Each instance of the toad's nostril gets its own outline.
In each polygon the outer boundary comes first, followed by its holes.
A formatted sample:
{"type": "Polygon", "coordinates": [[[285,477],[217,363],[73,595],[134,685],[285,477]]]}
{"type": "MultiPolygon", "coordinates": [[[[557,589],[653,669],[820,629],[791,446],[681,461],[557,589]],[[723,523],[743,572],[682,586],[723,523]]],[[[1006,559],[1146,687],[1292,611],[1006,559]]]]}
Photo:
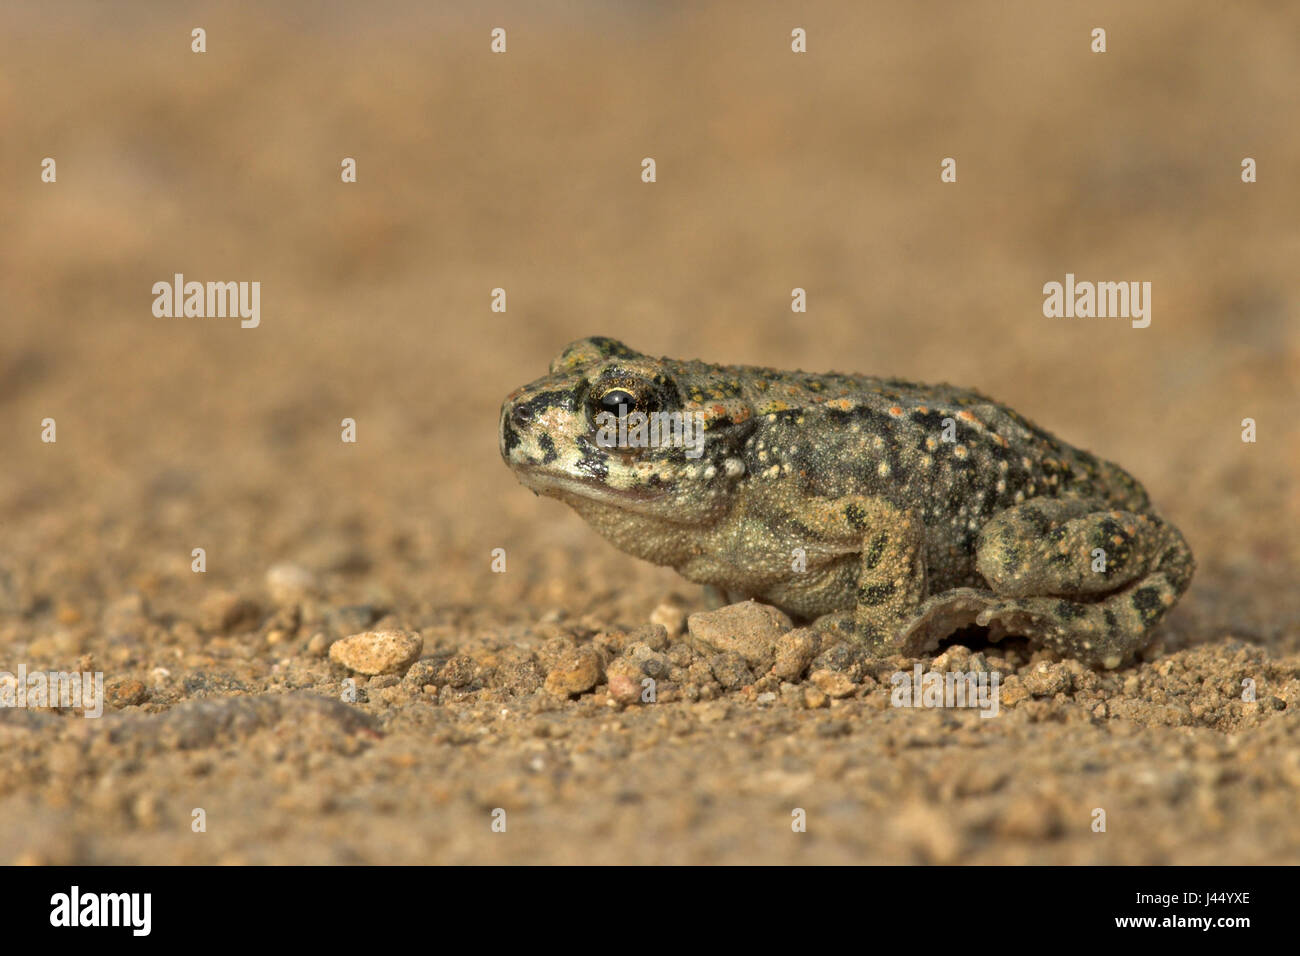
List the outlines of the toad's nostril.
{"type": "Polygon", "coordinates": [[[525,427],[532,421],[533,415],[532,410],[525,405],[516,405],[511,412],[511,419],[516,427],[525,427]]]}

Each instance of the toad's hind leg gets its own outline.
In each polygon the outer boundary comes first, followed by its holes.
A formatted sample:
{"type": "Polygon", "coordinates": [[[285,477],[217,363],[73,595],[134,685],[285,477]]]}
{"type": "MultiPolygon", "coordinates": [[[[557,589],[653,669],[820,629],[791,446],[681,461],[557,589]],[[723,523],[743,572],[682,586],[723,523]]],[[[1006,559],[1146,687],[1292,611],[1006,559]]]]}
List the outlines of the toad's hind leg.
{"type": "Polygon", "coordinates": [[[1150,632],[1188,586],[1195,568],[1193,556],[1179,531],[1152,513],[1110,510],[1097,500],[1067,499],[1034,499],[997,516],[981,530],[975,564],[996,595],[975,622],[996,627],[999,633],[1020,634],[1061,653],[1108,667],[1118,666],[1148,642],[1150,632]]]}

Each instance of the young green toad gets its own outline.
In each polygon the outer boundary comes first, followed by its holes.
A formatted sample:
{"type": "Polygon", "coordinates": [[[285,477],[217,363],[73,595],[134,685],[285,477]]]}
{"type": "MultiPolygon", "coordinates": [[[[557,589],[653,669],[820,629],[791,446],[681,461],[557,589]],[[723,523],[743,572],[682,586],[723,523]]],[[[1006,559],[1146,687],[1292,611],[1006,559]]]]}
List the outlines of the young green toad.
{"type": "Polygon", "coordinates": [[[501,455],[527,487],[565,502],[617,547],[737,598],[758,598],[821,627],[851,633],[877,653],[920,653],[964,625],[987,625],[994,640],[1013,633],[1091,664],[1117,667],[1147,643],[1152,629],[1185,590],[1195,569],[1192,555],[1180,532],[1155,514],[1141,485],[1118,467],[1062,442],[1006,407],[966,389],[860,376],[713,365],[645,356],[612,339],[593,337],[570,344],[553,362],[548,375],[511,393],[501,409],[501,455]]]}

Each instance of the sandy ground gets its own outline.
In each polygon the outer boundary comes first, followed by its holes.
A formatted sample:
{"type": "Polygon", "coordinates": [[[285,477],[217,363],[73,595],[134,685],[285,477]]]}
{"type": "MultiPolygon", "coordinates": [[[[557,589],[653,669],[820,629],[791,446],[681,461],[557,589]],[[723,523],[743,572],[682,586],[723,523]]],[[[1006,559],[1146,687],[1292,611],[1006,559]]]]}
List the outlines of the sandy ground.
{"type": "Polygon", "coordinates": [[[761,5],[564,3],[545,18],[511,3],[482,14],[312,3],[255,18],[236,3],[175,16],[144,5],[17,3],[0,9],[0,310],[0,669],[103,671],[110,699],[102,719],[32,708],[0,710],[0,860],[11,862],[1267,863],[1300,861],[1300,504],[1296,382],[1300,364],[1296,9],[1277,4],[803,3],[795,16],[761,5]],[[888,675],[914,665],[827,651],[790,681],[716,662],[676,631],[682,615],[710,607],[700,587],[616,552],[562,505],[527,493],[500,461],[495,437],[499,403],[572,339],[600,332],[651,354],[951,381],[989,392],[1065,438],[1131,469],[1197,553],[1198,577],[1139,663],[1109,674],[963,633],[936,666],[996,670],[1005,676],[1002,713],[891,708],[888,675]],[[1042,316],[1042,285],[1065,276],[1152,282],[1152,325],[1042,316]],[[153,317],[151,285],[180,272],[193,279],[261,281],[261,322],[153,317]],[[353,678],[325,655],[331,641],[375,625],[420,632],[423,655],[404,675],[353,678]],[[656,703],[622,705],[603,678],[576,696],[553,692],[577,666],[651,654],[662,671],[656,703]],[[489,29],[508,27],[508,53],[491,54],[489,29]],[[958,183],[939,183],[940,159],[957,158],[958,183]],[[1108,29],[1108,53],[1089,52],[1092,27],[1108,29]],[[808,30],[808,54],[789,52],[794,26],[808,30]],[[793,287],[808,289],[808,313],[790,313],[793,287]],[[192,27],[206,28],[208,53],[190,52],[192,27]],[[1244,156],[1258,160],[1258,183],[1240,182],[1244,156]],[[339,182],[346,156],[358,159],[358,183],[339,182]],[[658,182],[639,181],[645,156],[657,159],[658,182]],[[57,183],[39,181],[45,156],[57,159],[57,183]],[[357,443],[340,441],[342,419],[356,419],[357,443]],[[508,312],[489,310],[496,287],[507,289],[508,312]],[[57,442],[41,442],[42,419],[57,422],[57,442]]]}

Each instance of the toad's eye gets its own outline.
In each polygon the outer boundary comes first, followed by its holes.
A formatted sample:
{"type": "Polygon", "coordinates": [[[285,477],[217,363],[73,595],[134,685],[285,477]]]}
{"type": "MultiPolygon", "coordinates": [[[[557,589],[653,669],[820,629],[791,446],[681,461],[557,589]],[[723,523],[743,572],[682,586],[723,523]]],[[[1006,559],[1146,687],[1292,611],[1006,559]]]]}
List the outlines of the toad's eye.
{"type": "Polygon", "coordinates": [[[633,414],[649,415],[658,411],[661,404],[660,394],[653,384],[624,374],[609,377],[594,384],[588,394],[588,413],[593,424],[598,427],[605,426],[609,420],[622,422],[633,414]]]}
{"type": "Polygon", "coordinates": [[[599,399],[599,411],[607,412],[617,417],[623,417],[630,411],[637,407],[637,400],[630,392],[621,388],[612,388],[602,394],[599,399]]]}

